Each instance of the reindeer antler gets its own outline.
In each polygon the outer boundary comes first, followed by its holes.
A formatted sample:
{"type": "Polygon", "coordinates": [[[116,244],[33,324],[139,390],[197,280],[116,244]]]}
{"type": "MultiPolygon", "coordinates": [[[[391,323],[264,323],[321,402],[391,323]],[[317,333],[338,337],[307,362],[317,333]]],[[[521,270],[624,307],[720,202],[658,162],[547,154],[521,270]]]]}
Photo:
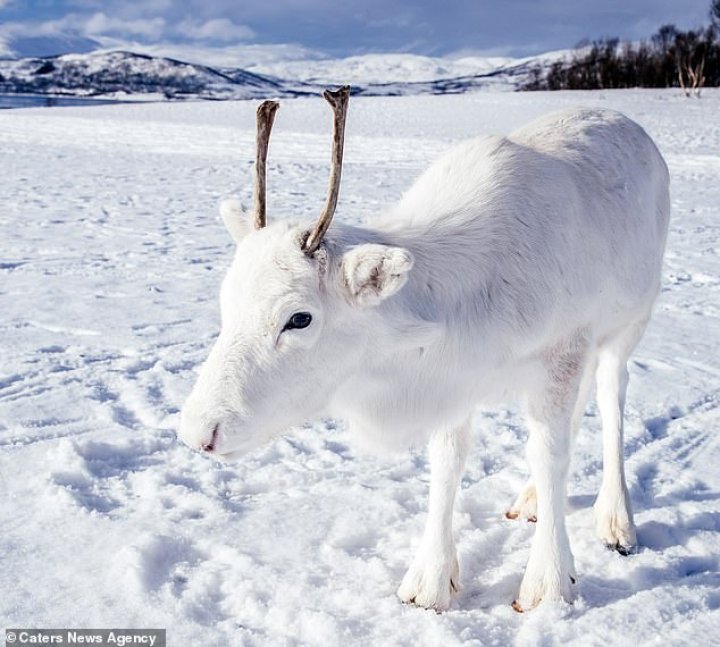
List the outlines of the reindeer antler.
{"type": "Polygon", "coordinates": [[[336,91],[327,90],[322,94],[331,106],[334,113],[332,163],[326,202],[325,206],[314,228],[310,233],[304,243],[304,250],[307,255],[313,254],[318,248],[332,220],[336,208],[340,184],[342,167],[345,124],[350,93],[350,86],[345,86],[336,91]]]}
{"type": "Polygon", "coordinates": [[[266,167],[269,139],[276,111],[279,107],[279,103],[275,101],[265,101],[257,108],[257,146],[254,179],[254,198],[255,228],[260,229],[266,227],[266,167]]]}

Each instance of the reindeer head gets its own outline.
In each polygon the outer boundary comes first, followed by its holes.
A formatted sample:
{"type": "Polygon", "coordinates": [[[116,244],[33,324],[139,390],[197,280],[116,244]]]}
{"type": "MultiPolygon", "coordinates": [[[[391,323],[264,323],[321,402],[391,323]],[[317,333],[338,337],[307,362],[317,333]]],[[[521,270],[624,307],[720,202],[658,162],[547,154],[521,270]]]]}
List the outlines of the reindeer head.
{"type": "Polygon", "coordinates": [[[221,458],[233,458],[320,412],[331,396],[362,361],[378,326],[371,321],[378,316],[378,305],[405,285],[413,260],[409,252],[401,248],[354,238],[349,227],[331,237],[325,237],[336,207],[341,175],[345,122],[349,97],[349,87],[336,91],[323,94],[334,110],[334,134],[331,172],[326,204],[315,226],[286,222],[266,224],[266,162],[269,137],[278,103],[266,100],[257,111],[257,154],[255,167],[254,218],[245,214],[237,201],[227,201],[220,207],[223,220],[237,244],[234,260],[223,282],[220,294],[222,329],[181,414],[180,438],[187,444],[221,458]]]}

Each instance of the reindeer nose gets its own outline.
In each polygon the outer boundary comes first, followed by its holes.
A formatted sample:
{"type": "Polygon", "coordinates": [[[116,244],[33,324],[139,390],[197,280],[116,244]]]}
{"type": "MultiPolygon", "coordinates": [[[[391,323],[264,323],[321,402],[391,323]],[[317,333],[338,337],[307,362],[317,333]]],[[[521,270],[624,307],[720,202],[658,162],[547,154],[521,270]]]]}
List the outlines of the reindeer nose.
{"type": "Polygon", "coordinates": [[[217,418],[209,418],[197,404],[190,398],[182,409],[178,434],[179,439],[192,449],[210,453],[216,451],[220,440],[221,426],[217,418]]]}
{"type": "Polygon", "coordinates": [[[220,425],[216,423],[213,428],[211,437],[209,442],[201,445],[200,450],[207,452],[211,452],[214,450],[214,446],[217,439],[218,434],[220,425]]]}

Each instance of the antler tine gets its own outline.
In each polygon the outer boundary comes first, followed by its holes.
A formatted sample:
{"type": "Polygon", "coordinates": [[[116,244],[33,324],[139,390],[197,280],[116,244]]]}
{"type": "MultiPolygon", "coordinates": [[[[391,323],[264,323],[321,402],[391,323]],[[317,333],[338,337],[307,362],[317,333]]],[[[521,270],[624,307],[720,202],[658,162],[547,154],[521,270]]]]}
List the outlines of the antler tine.
{"type": "Polygon", "coordinates": [[[279,103],[275,101],[265,101],[257,108],[257,146],[254,179],[254,198],[255,228],[260,229],[266,227],[266,167],[269,139],[276,111],[279,107],[279,103]]]}
{"type": "Polygon", "coordinates": [[[313,254],[318,248],[332,220],[337,204],[341,177],[343,154],[345,124],[350,93],[350,86],[345,86],[336,91],[327,90],[322,94],[331,106],[334,112],[332,163],[328,189],[328,193],[325,206],[314,228],[305,241],[304,250],[307,255],[313,254]]]}

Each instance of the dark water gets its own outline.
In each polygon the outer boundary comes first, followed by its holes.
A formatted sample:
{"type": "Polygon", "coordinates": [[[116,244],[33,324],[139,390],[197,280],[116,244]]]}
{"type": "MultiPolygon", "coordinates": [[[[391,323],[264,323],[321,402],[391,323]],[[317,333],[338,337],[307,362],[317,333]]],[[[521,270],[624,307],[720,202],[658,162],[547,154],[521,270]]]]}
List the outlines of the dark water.
{"type": "Polygon", "coordinates": [[[76,97],[55,97],[42,95],[0,94],[0,109],[36,107],[71,106],[97,105],[108,104],[115,104],[120,102],[109,99],[99,99],[76,97]]]}

